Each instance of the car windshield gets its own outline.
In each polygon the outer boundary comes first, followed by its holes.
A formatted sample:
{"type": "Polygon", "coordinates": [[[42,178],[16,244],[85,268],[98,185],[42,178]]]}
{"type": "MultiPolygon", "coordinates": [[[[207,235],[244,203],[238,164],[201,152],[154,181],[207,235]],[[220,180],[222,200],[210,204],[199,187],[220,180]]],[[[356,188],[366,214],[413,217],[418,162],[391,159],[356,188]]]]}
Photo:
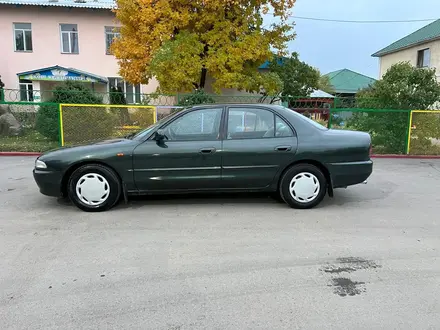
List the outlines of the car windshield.
{"type": "Polygon", "coordinates": [[[164,121],[164,120],[168,118],[169,117],[165,117],[155,123],[144,129],[136,133],[132,133],[131,135],[127,136],[128,139],[137,140],[142,139],[149,134],[157,127],[161,125],[164,121]]]}

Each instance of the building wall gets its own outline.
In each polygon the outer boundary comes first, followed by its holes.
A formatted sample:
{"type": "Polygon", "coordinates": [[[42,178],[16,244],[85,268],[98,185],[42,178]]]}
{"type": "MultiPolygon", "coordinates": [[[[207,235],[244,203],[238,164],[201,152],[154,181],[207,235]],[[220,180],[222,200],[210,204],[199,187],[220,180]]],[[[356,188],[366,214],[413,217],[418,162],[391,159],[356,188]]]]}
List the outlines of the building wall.
{"type": "MultiPolygon", "coordinates": [[[[16,6],[0,5],[0,38],[1,42],[0,61],[0,74],[7,89],[19,89],[17,73],[57,65],[69,68],[70,67],[105,77],[119,77],[117,59],[111,55],[106,55],[105,32],[105,26],[118,26],[113,13],[109,10],[99,10],[75,8],[71,9],[60,7],[16,6]],[[33,52],[14,52],[14,40],[13,23],[32,23],[33,52]],[[78,24],[79,54],[62,54],[61,50],[60,23],[78,24]]],[[[141,87],[141,93],[150,93],[156,91],[157,83],[154,79],[149,85],[141,87]]],[[[100,85],[98,89],[104,89],[100,85]]]]}
{"type": "Polygon", "coordinates": [[[436,68],[439,73],[440,66],[440,39],[432,42],[421,45],[403,50],[392,54],[386,55],[380,58],[380,77],[382,77],[392,65],[401,62],[409,61],[412,65],[416,66],[417,64],[418,51],[424,49],[429,48],[431,52],[430,67],[432,68],[436,68]]]}

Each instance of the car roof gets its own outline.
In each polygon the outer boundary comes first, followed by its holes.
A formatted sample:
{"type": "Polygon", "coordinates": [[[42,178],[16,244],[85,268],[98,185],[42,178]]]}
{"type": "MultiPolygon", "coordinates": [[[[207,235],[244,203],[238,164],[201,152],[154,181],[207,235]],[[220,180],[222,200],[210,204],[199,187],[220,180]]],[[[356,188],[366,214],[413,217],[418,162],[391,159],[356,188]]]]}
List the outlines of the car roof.
{"type": "Polygon", "coordinates": [[[204,104],[198,105],[191,107],[191,109],[202,108],[208,108],[227,107],[262,107],[275,109],[279,109],[280,106],[271,104],[259,103],[217,103],[213,104],[204,104]]]}
{"type": "Polygon", "coordinates": [[[292,110],[283,106],[274,104],[258,103],[218,103],[214,104],[203,104],[190,107],[189,107],[185,110],[190,111],[198,109],[213,109],[221,107],[229,107],[250,108],[260,108],[271,109],[283,115],[289,114],[296,111],[292,110]]]}

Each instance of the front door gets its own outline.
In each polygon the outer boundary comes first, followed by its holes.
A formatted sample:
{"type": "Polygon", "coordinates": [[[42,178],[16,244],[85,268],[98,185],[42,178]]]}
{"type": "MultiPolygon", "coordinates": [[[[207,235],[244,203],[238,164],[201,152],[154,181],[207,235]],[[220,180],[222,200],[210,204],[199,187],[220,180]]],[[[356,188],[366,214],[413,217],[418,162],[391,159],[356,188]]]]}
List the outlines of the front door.
{"type": "Polygon", "coordinates": [[[297,138],[292,129],[283,119],[268,109],[253,107],[237,107],[228,108],[226,139],[223,143],[222,171],[222,187],[230,189],[255,189],[264,188],[270,185],[278,171],[284,168],[293,161],[297,148],[297,138]]]}
{"type": "Polygon", "coordinates": [[[141,191],[159,191],[168,190],[172,191],[212,189],[220,187],[221,181],[221,152],[222,144],[219,134],[223,108],[217,107],[190,111],[177,118],[162,128],[166,138],[160,141],[148,140],[141,144],[134,150],[133,163],[134,178],[137,188],[141,191]]]}

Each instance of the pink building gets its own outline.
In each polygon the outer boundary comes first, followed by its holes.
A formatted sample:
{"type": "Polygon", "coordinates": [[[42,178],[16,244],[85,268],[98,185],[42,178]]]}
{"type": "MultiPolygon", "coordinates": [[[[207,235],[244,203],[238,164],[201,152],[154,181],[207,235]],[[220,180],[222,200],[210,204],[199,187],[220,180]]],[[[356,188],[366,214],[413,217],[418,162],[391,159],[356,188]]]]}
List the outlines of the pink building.
{"type": "Polygon", "coordinates": [[[157,81],[151,81],[149,85],[140,85],[134,86],[126,82],[119,76],[117,60],[109,51],[109,47],[112,41],[118,34],[118,24],[111,10],[115,3],[111,0],[0,0],[0,75],[6,89],[5,98],[11,101],[43,101],[51,96],[47,91],[53,90],[54,86],[65,80],[73,80],[82,82],[97,92],[108,92],[111,86],[120,86],[126,95],[127,103],[140,103],[142,94],[153,93],[157,87],[157,81]],[[20,93],[11,93],[9,89],[20,90],[20,93]]]}

